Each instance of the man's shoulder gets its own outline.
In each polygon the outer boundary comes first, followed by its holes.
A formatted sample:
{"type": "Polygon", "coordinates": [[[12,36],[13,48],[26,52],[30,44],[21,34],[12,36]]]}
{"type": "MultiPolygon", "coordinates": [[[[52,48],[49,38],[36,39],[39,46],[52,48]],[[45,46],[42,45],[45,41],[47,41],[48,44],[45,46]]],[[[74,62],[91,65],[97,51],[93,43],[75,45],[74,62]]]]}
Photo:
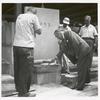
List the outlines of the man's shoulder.
{"type": "Polygon", "coordinates": [[[84,25],[80,28],[85,28],[85,25],[84,25]]]}
{"type": "Polygon", "coordinates": [[[67,27],[70,32],[71,30],[71,29],[68,25],[67,27]]]}
{"type": "Polygon", "coordinates": [[[29,13],[25,13],[23,14],[19,14],[19,16],[26,16],[31,18],[34,17],[38,17],[34,14],[29,13]]]}
{"type": "Polygon", "coordinates": [[[84,30],[85,26],[84,24],[83,27],[82,25],[80,30],[84,30]]]}
{"type": "Polygon", "coordinates": [[[70,37],[75,35],[75,32],[71,30],[65,30],[64,33],[65,37],[70,37]]]}
{"type": "Polygon", "coordinates": [[[31,20],[35,20],[34,21],[38,19],[37,15],[35,14],[30,14],[29,16],[31,20]]]}
{"type": "Polygon", "coordinates": [[[17,18],[18,19],[25,17],[26,17],[26,14],[19,14],[17,18]]]}
{"type": "Polygon", "coordinates": [[[20,17],[24,14],[19,14],[18,17],[20,17]]]}
{"type": "MultiPolygon", "coordinates": [[[[89,27],[96,27],[94,25],[90,24],[89,27]]],[[[85,28],[87,26],[85,25],[84,25],[80,28],[85,28]]]]}
{"type": "Polygon", "coordinates": [[[32,13],[27,14],[32,17],[37,17],[37,15],[32,13]]]}
{"type": "Polygon", "coordinates": [[[91,28],[95,28],[95,26],[91,24],[90,25],[91,28]]]}

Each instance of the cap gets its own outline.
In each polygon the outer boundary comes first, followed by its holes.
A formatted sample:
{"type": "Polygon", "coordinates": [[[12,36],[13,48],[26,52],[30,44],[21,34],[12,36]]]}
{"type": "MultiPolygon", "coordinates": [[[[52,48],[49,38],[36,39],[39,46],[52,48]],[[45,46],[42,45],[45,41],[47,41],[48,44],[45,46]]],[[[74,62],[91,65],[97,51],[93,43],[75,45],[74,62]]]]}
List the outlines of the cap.
{"type": "Polygon", "coordinates": [[[70,24],[70,19],[67,17],[66,16],[63,20],[63,23],[66,24],[70,24]]]}

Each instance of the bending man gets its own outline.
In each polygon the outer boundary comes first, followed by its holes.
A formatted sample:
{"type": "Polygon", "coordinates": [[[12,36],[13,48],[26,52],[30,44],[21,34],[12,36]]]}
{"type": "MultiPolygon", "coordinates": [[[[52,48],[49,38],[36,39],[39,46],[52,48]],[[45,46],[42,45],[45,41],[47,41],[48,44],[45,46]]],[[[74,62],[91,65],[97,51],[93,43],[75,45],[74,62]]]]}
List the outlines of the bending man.
{"type": "Polygon", "coordinates": [[[54,34],[55,34],[55,36],[63,42],[61,42],[60,51],[57,55],[58,59],[60,60],[64,52],[65,55],[66,53],[66,55],[70,60],[72,63],[77,64],[78,70],[78,79],[77,86],[73,88],[76,88],[78,90],[83,90],[85,85],[86,82],[87,84],[87,75],[89,78],[89,72],[88,74],[89,69],[89,65],[88,60],[90,59],[89,56],[90,52],[90,48],[88,44],[82,39],[80,39],[82,38],[75,33],[76,32],[65,30],[66,29],[62,30],[58,29],[59,30],[56,30],[54,34]]]}

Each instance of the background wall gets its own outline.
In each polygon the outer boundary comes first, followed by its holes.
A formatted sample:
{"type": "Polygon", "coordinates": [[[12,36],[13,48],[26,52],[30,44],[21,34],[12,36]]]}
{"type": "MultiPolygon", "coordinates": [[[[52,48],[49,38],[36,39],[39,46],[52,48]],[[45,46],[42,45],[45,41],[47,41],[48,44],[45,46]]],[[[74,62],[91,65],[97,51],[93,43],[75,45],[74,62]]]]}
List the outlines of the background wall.
{"type": "Polygon", "coordinates": [[[12,22],[3,21],[2,24],[2,67],[3,65],[2,69],[2,73],[5,74],[9,74],[13,75],[13,44],[12,46],[13,42],[13,39],[15,31],[15,24],[16,23],[12,22]]]}

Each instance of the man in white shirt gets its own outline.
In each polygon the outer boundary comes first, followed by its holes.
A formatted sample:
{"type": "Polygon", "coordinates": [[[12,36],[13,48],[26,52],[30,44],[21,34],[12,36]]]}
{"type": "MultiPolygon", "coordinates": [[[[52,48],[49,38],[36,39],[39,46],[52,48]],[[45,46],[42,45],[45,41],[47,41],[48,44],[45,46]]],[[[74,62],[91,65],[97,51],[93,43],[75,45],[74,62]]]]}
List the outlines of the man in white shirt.
{"type": "MultiPolygon", "coordinates": [[[[90,56],[90,60],[89,63],[90,61],[89,67],[93,66],[92,65],[93,52],[94,46],[95,41],[97,37],[97,32],[95,28],[91,23],[91,16],[87,16],[89,15],[85,16],[85,17],[84,21],[85,25],[81,27],[79,34],[88,44],[89,45],[91,50],[90,56]]],[[[91,82],[90,81],[90,76],[87,76],[87,83],[91,82]]]]}
{"type": "MultiPolygon", "coordinates": [[[[37,34],[41,35],[41,27],[37,16],[36,15],[36,9],[35,9],[31,7],[30,6],[27,10],[27,12],[23,14],[21,14],[17,17],[16,24],[16,30],[14,38],[13,48],[14,54],[14,78],[16,91],[18,92],[18,96],[22,97],[26,96],[30,96],[29,93],[30,85],[31,83],[32,69],[34,62],[34,57],[33,55],[35,43],[34,44],[34,39],[36,35],[37,34]]],[[[36,94],[32,95],[35,96],[35,95],[36,94]]]]}

